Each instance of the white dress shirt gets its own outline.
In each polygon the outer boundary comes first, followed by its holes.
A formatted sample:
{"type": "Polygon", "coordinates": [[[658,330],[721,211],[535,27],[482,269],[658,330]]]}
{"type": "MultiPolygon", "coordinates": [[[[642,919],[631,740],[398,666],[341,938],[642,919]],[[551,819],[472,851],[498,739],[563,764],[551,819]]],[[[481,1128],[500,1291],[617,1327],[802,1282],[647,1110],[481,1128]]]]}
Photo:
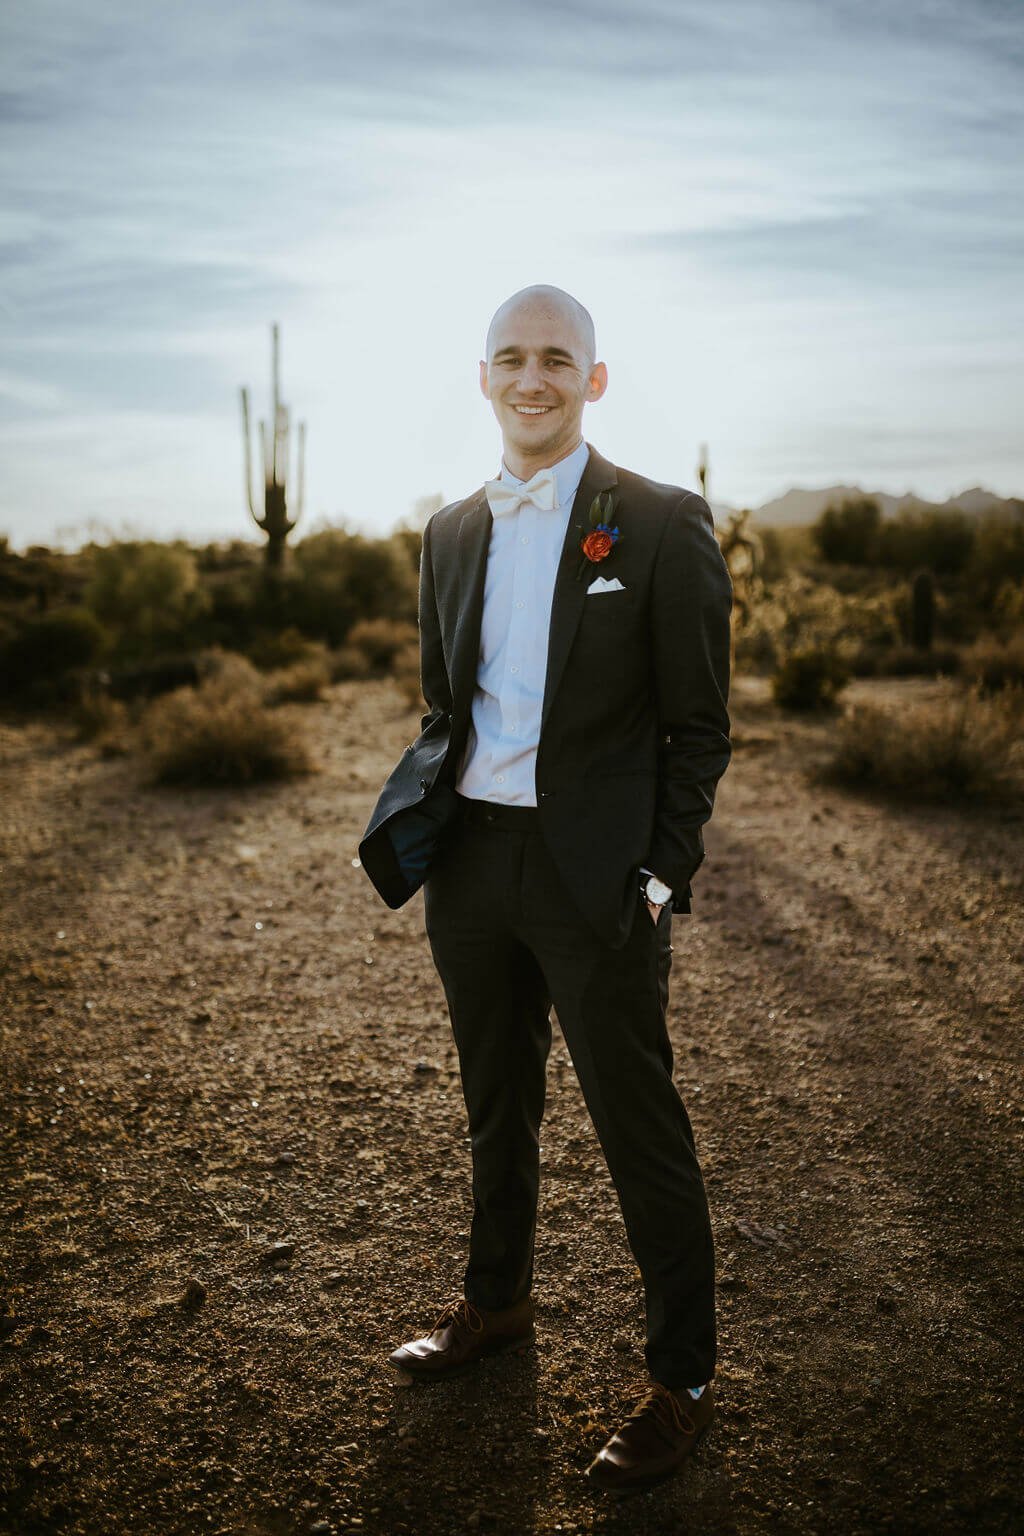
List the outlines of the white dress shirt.
{"type": "MultiPolygon", "coordinates": [[[[585,440],[572,453],[554,465],[559,506],[548,512],[528,502],[509,515],[493,519],[489,545],[477,675],[467,741],[456,779],[456,790],[465,797],[505,804],[537,806],[535,771],[547,661],[549,625],[555,578],[573,502],[590,453],[585,440]]],[[[517,487],[525,484],[502,463],[500,480],[517,487]]]]}
{"type": "MultiPolygon", "coordinates": [[[[535,771],[547,661],[549,626],[554,584],[571,508],[589,456],[585,440],[573,452],[552,466],[557,482],[558,507],[548,512],[528,502],[511,514],[493,520],[488,554],[478,668],[466,747],[456,779],[457,792],[471,798],[513,805],[537,806],[535,771]]],[[[526,482],[514,476],[502,461],[500,479],[516,487],[526,482]]]]}

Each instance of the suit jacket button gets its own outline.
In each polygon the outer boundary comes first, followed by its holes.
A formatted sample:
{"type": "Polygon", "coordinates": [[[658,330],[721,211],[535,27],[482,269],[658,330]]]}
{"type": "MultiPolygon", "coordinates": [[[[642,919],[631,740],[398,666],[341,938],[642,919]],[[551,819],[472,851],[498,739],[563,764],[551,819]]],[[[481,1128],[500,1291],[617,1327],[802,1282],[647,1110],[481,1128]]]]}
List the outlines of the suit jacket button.
{"type": "Polygon", "coordinates": [[[421,794],[426,794],[429,787],[428,782],[424,779],[420,779],[420,788],[421,794]]]}

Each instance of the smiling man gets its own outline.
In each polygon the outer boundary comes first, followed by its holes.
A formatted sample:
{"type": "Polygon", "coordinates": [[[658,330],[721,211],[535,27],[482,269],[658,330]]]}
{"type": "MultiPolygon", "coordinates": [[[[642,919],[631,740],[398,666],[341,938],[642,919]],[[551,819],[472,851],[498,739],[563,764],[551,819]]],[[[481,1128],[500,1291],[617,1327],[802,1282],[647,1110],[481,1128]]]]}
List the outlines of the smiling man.
{"type": "MultiPolygon", "coordinates": [[[[501,473],[474,494],[435,513],[424,532],[420,579],[421,678],[427,709],[420,732],[386,782],[359,847],[364,869],[389,905],[400,907],[422,884],[426,931],[447,1002],[458,1053],[471,1142],[473,1215],[461,1293],[446,1301],[428,1334],[395,1349],[389,1360],[421,1381],[441,1381],[502,1350],[525,1347],[534,1337],[533,1267],[539,1184],[539,1146],[553,1005],[616,1191],[645,1292],[648,1381],[638,1387],[636,1406],[586,1469],[594,1485],[616,1493],[646,1487],[678,1470],[712,1419],[715,1354],[714,1267],[710,1219],[690,1122],[672,1078],[673,1054],[666,1026],[672,913],[689,913],[690,881],[703,859],[702,832],[730,754],[727,711],[730,585],[707,505],[700,495],[614,466],[582,439],[582,411],[608,387],[589,314],[569,293],[536,285],[508,298],[491,320],[479,382],[502,431],[501,473]]],[[[607,1350],[620,1321],[610,1313],[595,1350],[607,1350]]]]}

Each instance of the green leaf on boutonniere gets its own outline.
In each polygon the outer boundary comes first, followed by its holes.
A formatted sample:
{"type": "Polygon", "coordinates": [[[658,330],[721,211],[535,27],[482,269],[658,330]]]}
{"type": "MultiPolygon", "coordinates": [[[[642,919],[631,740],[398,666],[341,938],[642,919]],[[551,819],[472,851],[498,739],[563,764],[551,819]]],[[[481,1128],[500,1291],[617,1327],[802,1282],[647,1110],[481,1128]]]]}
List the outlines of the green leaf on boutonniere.
{"type": "Polygon", "coordinates": [[[610,524],[615,507],[615,491],[609,491],[605,493],[598,493],[592,501],[589,512],[589,521],[592,528],[596,528],[601,523],[610,524]]]}

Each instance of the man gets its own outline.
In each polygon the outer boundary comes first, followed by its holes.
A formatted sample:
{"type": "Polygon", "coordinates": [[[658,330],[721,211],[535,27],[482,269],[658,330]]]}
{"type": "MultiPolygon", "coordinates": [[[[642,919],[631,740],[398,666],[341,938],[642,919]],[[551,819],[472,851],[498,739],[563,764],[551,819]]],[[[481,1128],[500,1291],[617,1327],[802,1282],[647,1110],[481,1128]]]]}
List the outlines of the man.
{"type": "Polygon", "coordinates": [[[581,438],[583,405],[601,398],[608,382],[587,310],[559,288],[535,286],[518,292],[498,309],[489,328],[479,381],[502,429],[503,461],[499,479],[433,515],[424,531],[420,581],[421,676],[427,709],[420,734],[389,776],[359,847],[364,869],[388,904],[397,908],[423,884],[426,933],[445,993],[458,1052],[472,1148],[474,1211],[462,1295],[447,1302],[428,1334],[393,1351],[390,1361],[423,1381],[443,1379],[502,1349],[522,1347],[533,1337],[533,1259],[539,1183],[539,1140],[553,1004],[613,1181],[645,1290],[649,1383],[636,1407],[586,1470],[595,1485],[614,1492],[647,1487],[680,1467],[712,1418],[715,1331],[712,1233],[690,1122],[672,1079],[672,1051],[666,1030],[671,912],[689,913],[690,880],[703,858],[702,830],[730,755],[727,708],[730,586],[707,504],[699,495],[614,467],[581,438]]]}

